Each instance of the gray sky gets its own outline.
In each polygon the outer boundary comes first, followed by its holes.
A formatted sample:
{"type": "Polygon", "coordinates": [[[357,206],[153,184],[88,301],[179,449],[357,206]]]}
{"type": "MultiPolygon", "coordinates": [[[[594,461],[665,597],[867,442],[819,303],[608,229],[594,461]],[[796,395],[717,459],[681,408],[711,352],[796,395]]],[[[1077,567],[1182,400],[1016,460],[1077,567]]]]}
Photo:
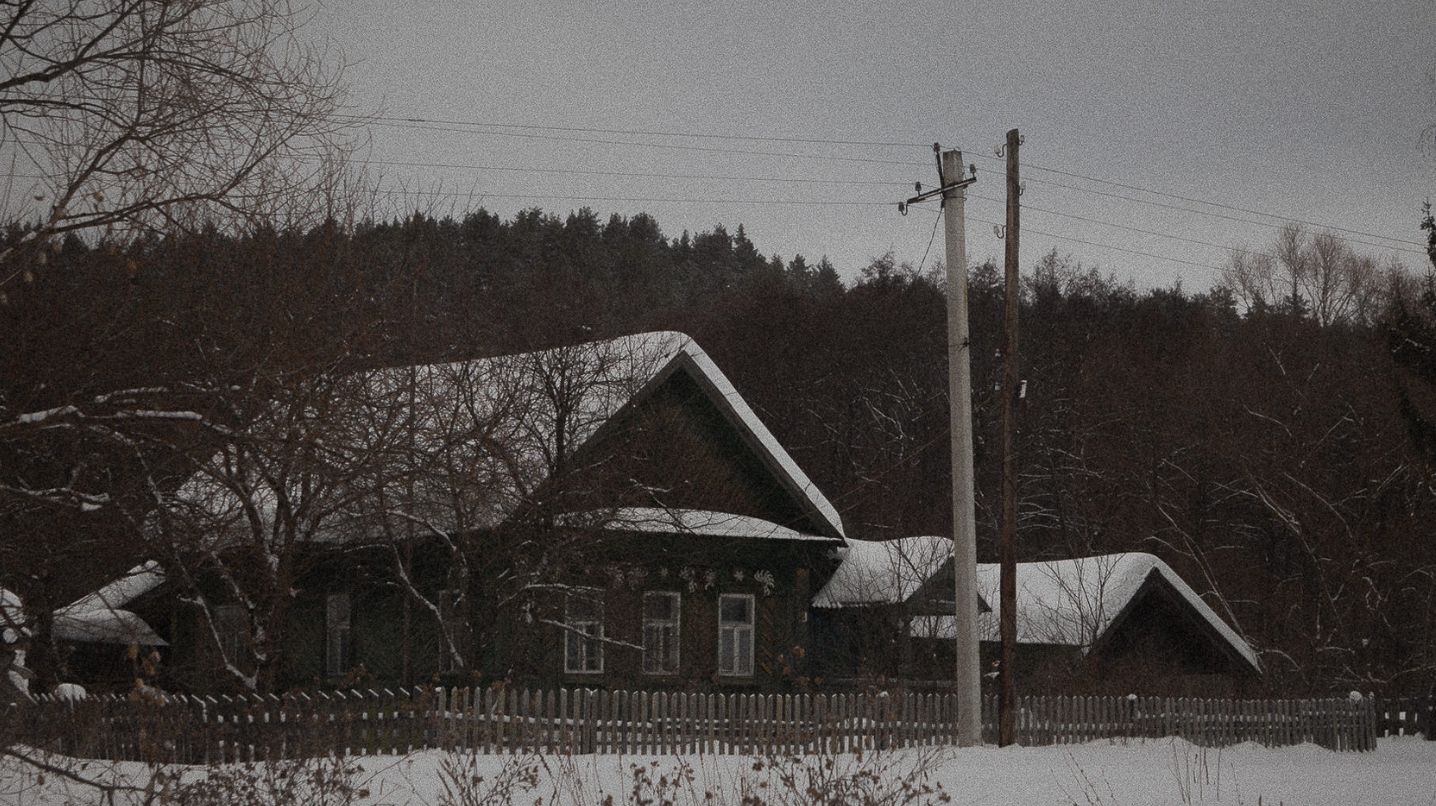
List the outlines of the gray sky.
{"type": "MultiPolygon", "coordinates": [[[[1419,207],[1436,186],[1436,159],[1420,150],[1421,131],[1436,122],[1431,72],[1436,66],[1436,3],[1426,0],[1375,2],[1153,2],[833,3],[415,2],[331,0],[312,24],[315,34],[332,38],[350,62],[353,105],[388,117],[480,124],[378,122],[371,127],[373,168],[402,207],[457,213],[480,204],[505,217],[533,205],[561,215],[587,205],[603,216],[648,211],[668,234],[740,224],[764,253],[830,258],[846,278],[886,251],[915,264],[923,259],[938,211],[931,203],[900,217],[895,207],[916,181],[935,185],[931,142],[961,148],[980,171],[968,205],[969,259],[1002,258],[991,224],[1002,220],[1002,167],[992,151],[1011,127],[1025,135],[1023,269],[1051,248],[1145,286],[1182,282],[1190,290],[1206,289],[1232,246],[1263,248],[1285,219],[1336,227],[1363,252],[1421,267],[1419,207]]],[[[940,234],[927,262],[943,254],[940,234]]]]}

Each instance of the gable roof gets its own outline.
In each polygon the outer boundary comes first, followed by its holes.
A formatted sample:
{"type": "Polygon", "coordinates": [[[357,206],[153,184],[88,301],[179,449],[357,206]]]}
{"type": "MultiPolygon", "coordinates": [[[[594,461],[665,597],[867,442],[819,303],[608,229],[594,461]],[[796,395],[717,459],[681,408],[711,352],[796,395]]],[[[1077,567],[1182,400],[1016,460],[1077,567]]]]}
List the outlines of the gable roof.
{"type": "MultiPolygon", "coordinates": [[[[1017,639],[1020,644],[1066,645],[1088,653],[1102,642],[1154,585],[1163,585],[1211,635],[1253,671],[1260,673],[1260,663],[1253,649],[1165,562],[1149,553],[1129,552],[1069,560],[1017,563],[1017,639]]],[[[944,537],[924,537],[874,543],[849,539],[849,552],[833,577],[814,599],[814,607],[835,607],[906,602],[925,583],[951,568],[951,541],[944,537]]],[[[979,598],[978,627],[981,641],[1000,641],[1000,564],[980,563],[976,567],[979,598]]],[[[914,635],[943,639],[954,638],[954,616],[915,616],[912,629],[914,635]]]]}
{"type": "MultiPolygon", "coordinates": [[[[667,330],[530,353],[441,364],[383,369],[348,376],[350,401],[330,417],[339,419],[343,438],[360,447],[403,438],[426,454],[436,467],[460,468],[471,484],[458,492],[452,473],[418,474],[388,488],[389,499],[407,501],[407,516],[440,531],[493,527],[510,517],[548,481],[550,468],[606,435],[624,411],[647,398],[676,372],[686,373],[807,519],[806,530],[841,541],[844,533],[840,515],[774,437],[705,352],[687,335],[667,330]]],[[[174,500],[232,525],[235,533],[245,534],[245,514],[237,497],[216,480],[201,473],[186,481],[174,500]]],[[[372,502],[360,497],[338,504],[313,539],[348,540],[372,530],[372,502]]],[[[272,518],[274,492],[259,490],[256,502],[265,518],[272,518]]]]}
{"type": "MultiPolygon", "coordinates": [[[[1017,623],[1019,643],[1044,643],[1080,647],[1085,654],[1098,646],[1153,583],[1164,584],[1204,626],[1256,672],[1261,666],[1253,649],[1165,562],[1149,553],[1129,552],[1068,560],[1025,563],[1017,565],[1017,623]]],[[[992,606],[991,612],[979,614],[979,632],[984,640],[1000,640],[1000,565],[978,564],[978,585],[981,597],[992,606]]]]}

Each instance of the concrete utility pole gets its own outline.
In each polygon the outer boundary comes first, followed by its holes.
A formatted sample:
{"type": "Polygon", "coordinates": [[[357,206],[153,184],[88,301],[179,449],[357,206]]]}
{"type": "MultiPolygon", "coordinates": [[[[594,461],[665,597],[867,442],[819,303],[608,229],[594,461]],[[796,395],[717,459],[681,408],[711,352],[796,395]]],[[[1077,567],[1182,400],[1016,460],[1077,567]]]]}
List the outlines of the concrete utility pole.
{"type": "Polygon", "coordinates": [[[955,687],[958,698],[958,746],[974,746],[982,743],[982,709],[979,642],[977,626],[978,598],[977,586],[972,431],[972,412],[965,242],[965,188],[976,180],[974,166],[971,176],[965,178],[961,150],[942,151],[939,144],[932,146],[938,158],[940,188],[924,191],[919,182],[916,195],[897,206],[904,215],[910,205],[940,194],[943,200],[946,243],[950,420],[953,498],[952,506],[955,604],[954,613],[956,666],[955,687]]]}
{"type": "Polygon", "coordinates": [[[1016,689],[1015,684],[1016,603],[1016,475],[1013,436],[1019,390],[1018,348],[1020,207],[1019,148],[1022,138],[1016,128],[1006,134],[1006,223],[1004,231],[1005,249],[1005,295],[1003,364],[1002,510],[1000,542],[1000,590],[999,594],[1001,654],[999,698],[999,746],[1007,746],[1015,742],[1016,689]]]}
{"type": "Polygon", "coordinates": [[[957,181],[963,176],[962,151],[950,150],[941,154],[942,164],[947,281],[949,381],[953,500],[952,508],[954,569],[955,573],[956,685],[959,698],[959,746],[981,745],[982,738],[979,638],[977,626],[978,596],[977,588],[972,425],[972,406],[969,341],[967,271],[965,248],[965,185],[957,181]]]}

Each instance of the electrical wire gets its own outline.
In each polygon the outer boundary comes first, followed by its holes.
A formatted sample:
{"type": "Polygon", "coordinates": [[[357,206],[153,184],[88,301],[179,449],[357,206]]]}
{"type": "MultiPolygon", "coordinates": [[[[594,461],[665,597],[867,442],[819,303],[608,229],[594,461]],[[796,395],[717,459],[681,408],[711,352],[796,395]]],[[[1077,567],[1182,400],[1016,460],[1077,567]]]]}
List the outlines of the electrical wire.
{"type": "Polygon", "coordinates": [[[655,172],[633,172],[584,169],[567,169],[499,166],[453,163],[431,163],[407,161],[371,160],[366,164],[375,165],[388,165],[400,167],[416,167],[549,174],[610,176],[630,178],[683,179],[700,180],[776,182],[814,184],[838,184],[901,187],[907,183],[894,180],[859,180],[748,176],[709,174],[678,174],[655,172]]]}
{"type": "MultiPolygon", "coordinates": [[[[922,147],[918,144],[887,141],[852,141],[816,138],[725,135],[628,129],[611,129],[592,127],[567,127],[530,124],[481,123],[421,118],[380,118],[380,125],[466,133],[572,141],[646,148],[657,148],[804,159],[819,159],[871,164],[885,164],[918,167],[925,163],[878,159],[719,148],[539,135],[468,128],[450,128],[446,125],[519,128],[541,131],[610,133],[643,136],[687,137],[734,141],[781,142],[878,147],[922,147]]],[[[1046,179],[1029,179],[1035,183],[1223,220],[1277,229],[1290,222],[1333,232],[1340,232],[1391,243],[1376,243],[1355,238],[1340,238],[1348,243],[1380,249],[1394,250],[1417,256],[1425,256],[1424,246],[1388,236],[1313,222],[1156,190],[1136,185],[1053,168],[1036,163],[1026,163],[1028,168],[1200,205],[1278,220],[1284,223],[1276,223],[1192,208],[1072,185],[1046,179]]],[[[999,158],[984,154],[971,154],[976,159],[995,160],[999,158]]]]}
{"type": "MultiPolygon", "coordinates": [[[[1066,236],[1040,230],[1025,225],[1021,228],[1023,233],[1036,234],[1062,241],[1074,243],[1172,262],[1217,272],[1223,272],[1222,268],[1208,264],[1123,247],[1066,236]]],[[[968,219],[993,226],[1003,226],[996,222],[973,218],[968,219]]]]}
{"type": "MultiPolygon", "coordinates": [[[[739,142],[770,142],[869,147],[910,148],[927,148],[926,144],[898,141],[878,141],[782,136],[736,135],[656,130],[586,127],[569,127],[552,125],[389,116],[370,118],[351,116],[357,121],[375,120],[399,124],[418,124],[494,128],[512,128],[543,131],[705,139],[739,142]]],[[[1389,241],[1403,247],[1420,247],[1416,243],[1398,238],[1216,202],[1205,199],[1166,192],[1130,183],[1098,177],[1035,163],[1024,163],[1025,168],[1215,208],[1244,214],[1264,217],[1374,239],[1389,241]]],[[[965,157],[1002,162],[1002,158],[984,153],[967,153],[965,157]]],[[[1226,219],[1266,226],[1282,226],[1249,219],[1222,216],[1226,219]]],[[[1081,192],[1096,192],[1089,189],[1064,185],[1046,180],[1034,180],[1081,192]]],[[[1120,198],[1139,203],[1153,203],[1147,200],[1115,195],[1120,198]]],[[[1203,211],[1188,208],[1172,207],[1187,212],[1207,214],[1203,211]]],[[[919,166],[925,163],[904,162],[895,164],[919,166]]],[[[1364,243],[1379,248],[1391,248],[1376,244],[1364,243]]],[[[812,156],[779,154],[778,156],[812,156]]],[[[757,152],[766,155],[775,155],[768,152],[757,152]]]]}
{"type": "Polygon", "coordinates": [[[918,273],[921,274],[935,238],[939,225],[943,218],[943,214],[940,209],[936,214],[932,231],[928,243],[918,267],[918,273]]]}
{"type": "Polygon", "coordinates": [[[1022,210],[1048,215],[1052,215],[1098,225],[1120,229],[1136,233],[1198,245],[1222,249],[1241,254],[1255,256],[1276,257],[1269,253],[1253,250],[1231,247],[1213,242],[1181,236],[1114,223],[1072,214],[1049,210],[1029,205],[1022,205],[1022,210]]]}
{"type": "MultiPolygon", "coordinates": [[[[1200,210],[1088,188],[1083,188],[1049,180],[1029,180],[1034,182],[1109,198],[1113,198],[1165,209],[1279,230],[1285,225],[1228,215],[1210,211],[1200,210]]],[[[1341,231],[1350,232],[1373,238],[1391,241],[1402,246],[1371,242],[1343,236],[1333,236],[1346,243],[1419,255],[1424,255],[1425,251],[1413,242],[1406,242],[1392,237],[1335,228],[1341,231]]],[[[1293,222],[1326,230],[1331,228],[1317,223],[1292,220],[1293,222]]],[[[1280,220],[1281,216],[1271,215],[1280,220]]]]}
{"type": "Polygon", "coordinates": [[[911,162],[868,158],[763,151],[747,149],[733,149],[688,145],[652,143],[565,136],[556,136],[524,132],[484,131],[448,127],[378,122],[372,125],[399,128],[462,133],[544,140],[663,149],[695,152],[835,161],[869,164],[897,165],[910,167],[924,164],[911,162]]]}
{"type": "MultiPolygon", "coordinates": [[[[893,207],[892,202],[883,201],[780,199],[671,198],[657,197],[620,197],[616,196],[543,194],[529,193],[506,193],[438,191],[412,191],[423,197],[497,199],[520,199],[550,201],[591,202],[703,204],[764,205],[854,206],[861,207],[893,207]]],[[[390,193],[404,194],[409,192],[402,189],[390,189],[390,193]]]]}
{"type": "Polygon", "coordinates": [[[1153,190],[1139,186],[1058,169],[1033,164],[1025,166],[1037,170],[1141,192],[1154,194],[1190,203],[1200,204],[1247,214],[1267,217],[1311,227],[1391,241],[1402,246],[1415,246],[1413,242],[1405,241],[1397,238],[1315,222],[1205,200],[1153,190]]]}
{"type": "Polygon", "coordinates": [[[375,120],[398,123],[495,128],[513,128],[533,130],[644,136],[681,137],[734,141],[768,142],[873,147],[899,147],[904,148],[927,147],[923,144],[887,141],[864,141],[817,138],[748,135],[726,135],[722,134],[632,129],[620,129],[589,127],[572,127],[536,124],[505,123],[389,116],[366,117],[360,116],[342,116],[361,122],[375,120]]]}

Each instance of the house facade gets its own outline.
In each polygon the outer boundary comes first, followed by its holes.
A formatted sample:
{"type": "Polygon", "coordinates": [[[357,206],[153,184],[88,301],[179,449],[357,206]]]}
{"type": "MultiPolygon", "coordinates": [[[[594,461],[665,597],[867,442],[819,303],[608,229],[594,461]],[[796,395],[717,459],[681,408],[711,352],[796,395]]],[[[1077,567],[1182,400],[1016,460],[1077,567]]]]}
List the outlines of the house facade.
{"type": "Polygon", "coordinates": [[[270,547],[286,513],[305,504],[291,488],[265,489],[231,457],[217,457],[213,475],[199,474],[177,492],[174,519],[207,542],[214,560],[143,612],[170,644],[163,684],[177,690],[206,691],[251,684],[244,677],[267,662],[267,688],[509,682],[522,685],[779,690],[798,685],[808,673],[811,637],[807,624],[810,599],[837,567],[845,541],[841,518],[701,349],[682,333],[650,333],[570,348],[456,364],[379,371],[346,388],[348,405],[328,416],[351,424],[343,434],[324,433],[328,445],[344,440],[350,456],[383,442],[388,462],[406,472],[343,478],[326,510],[286,554],[270,547]],[[240,584],[257,563],[293,568],[281,615],[266,614],[253,604],[264,588],[240,584]],[[404,422],[403,432],[384,431],[384,423],[404,422]]]}
{"type": "MultiPolygon", "coordinates": [[[[448,684],[783,691],[877,679],[950,680],[953,601],[950,540],[933,536],[878,542],[848,539],[836,508],[801,470],[702,349],[683,334],[664,331],[527,354],[440,365],[383,369],[321,382],[274,406],[181,486],[154,518],[155,544],[172,548],[154,564],[78,603],[75,612],[107,612],[164,656],[154,679],[165,689],[195,693],[448,684]]],[[[1151,555],[1131,554],[1019,566],[1019,678],[1027,690],[1067,690],[1138,675],[1206,690],[1229,688],[1261,671],[1253,652],[1171,569],[1151,555]]],[[[995,671],[996,565],[979,565],[984,671],[995,671]]]]}

